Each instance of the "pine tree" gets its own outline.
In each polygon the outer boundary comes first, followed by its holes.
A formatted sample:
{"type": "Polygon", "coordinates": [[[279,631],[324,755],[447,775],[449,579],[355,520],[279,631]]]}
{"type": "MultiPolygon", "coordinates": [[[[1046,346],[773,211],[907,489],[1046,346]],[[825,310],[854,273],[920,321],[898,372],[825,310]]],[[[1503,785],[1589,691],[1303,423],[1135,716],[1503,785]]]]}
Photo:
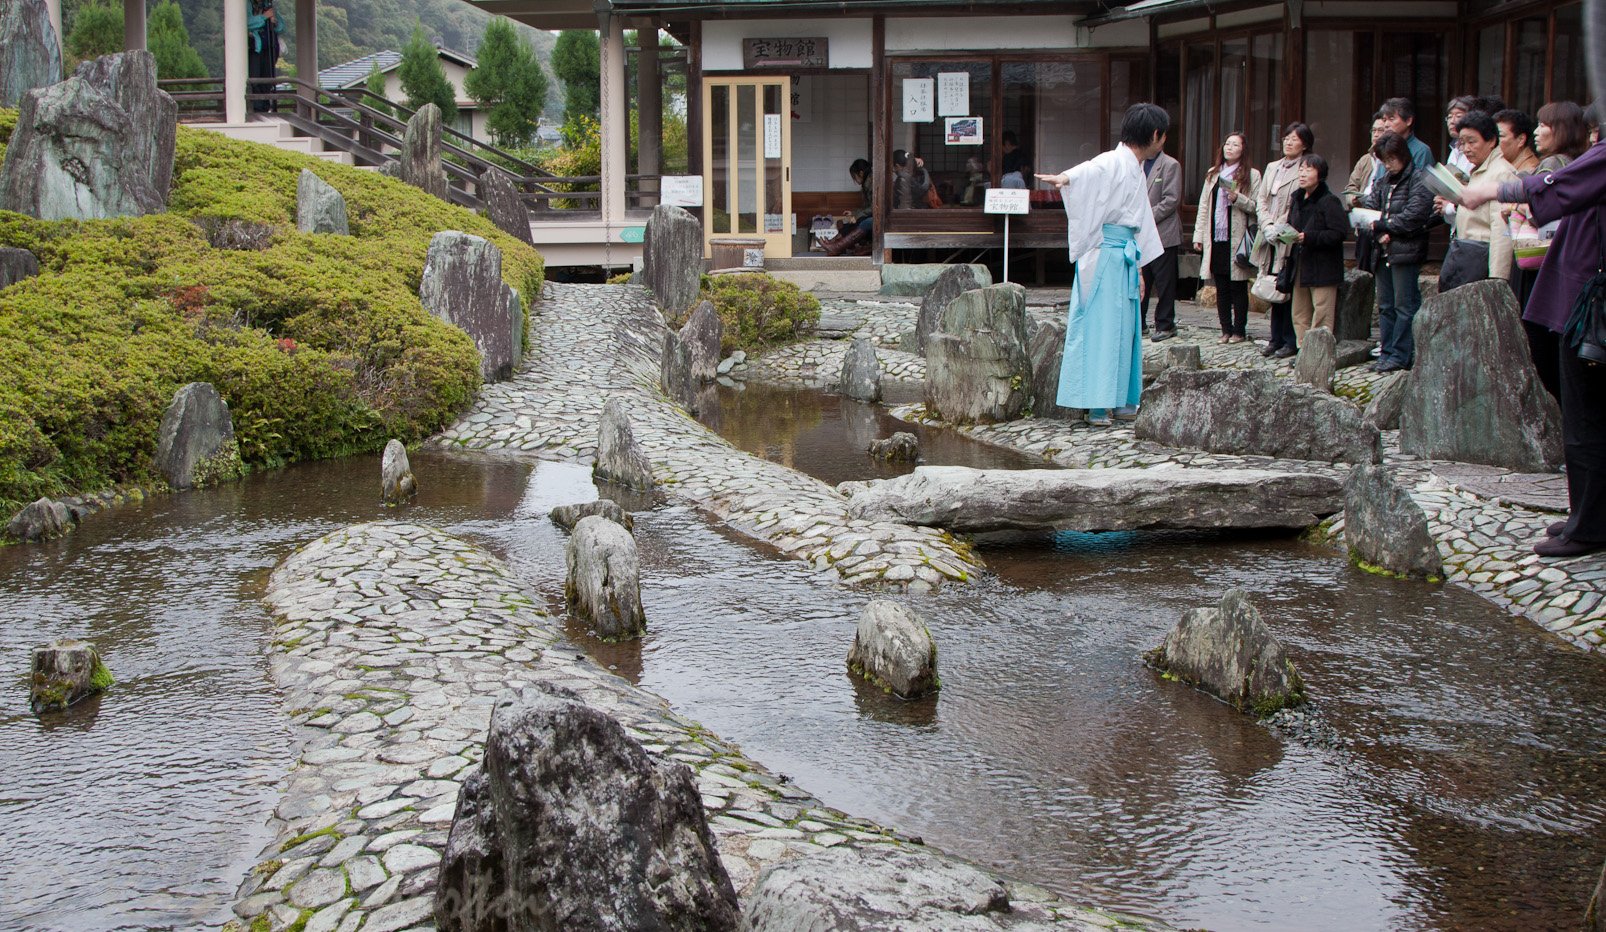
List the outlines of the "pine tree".
{"type": "Polygon", "coordinates": [[[526,146],[537,128],[546,97],[548,81],[529,43],[519,37],[508,19],[497,17],[487,28],[477,53],[478,65],[465,79],[465,92],[487,110],[487,128],[499,147],[526,146]]]}
{"type": "Polygon", "coordinates": [[[600,54],[597,32],[589,30],[565,30],[559,35],[551,56],[552,69],[565,86],[565,122],[570,123],[583,116],[595,119],[599,117],[600,89],[600,54]]]}
{"type": "Polygon", "coordinates": [[[147,27],[147,46],[156,59],[159,79],[194,78],[207,77],[208,73],[198,52],[191,44],[180,7],[174,0],[164,0],[151,11],[147,27]]]}
{"type": "Polygon", "coordinates": [[[368,107],[385,115],[394,116],[395,114],[386,97],[386,76],[380,68],[377,58],[372,63],[370,72],[366,79],[365,86],[368,91],[382,99],[376,100],[372,97],[363,97],[362,102],[368,107]]]}
{"type": "Polygon", "coordinates": [[[100,0],[93,0],[77,10],[67,42],[67,52],[79,61],[85,61],[124,50],[124,15],[121,3],[107,3],[100,0]]]}
{"type": "Polygon", "coordinates": [[[398,75],[402,90],[407,96],[406,105],[415,110],[428,103],[435,103],[442,112],[443,123],[449,126],[457,119],[455,92],[440,63],[436,47],[429,41],[420,25],[415,24],[413,33],[403,50],[398,75]]]}

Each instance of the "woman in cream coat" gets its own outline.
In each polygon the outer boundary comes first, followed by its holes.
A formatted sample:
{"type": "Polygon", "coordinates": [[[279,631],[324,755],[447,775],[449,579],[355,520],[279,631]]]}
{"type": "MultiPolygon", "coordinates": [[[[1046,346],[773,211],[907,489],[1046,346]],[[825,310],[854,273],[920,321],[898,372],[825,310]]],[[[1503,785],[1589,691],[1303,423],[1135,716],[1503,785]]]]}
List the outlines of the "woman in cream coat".
{"type": "MultiPolygon", "coordinates": [[[[1296,122],[1290,125],[1282,141],[1284,158],[1270,163],[1263,174],[1263,183],[1256,189],[1257,215],[1262,243],[1253,258],[1262,275],[1277,275],[1291,250],[1288,244],[1273,242],[1271,238],[1276,228],[1287,223],[1291,198],[1298,187],[1298,168],[1300,158],[1314,146],[1314,134],[1306,124],[1296,122]]],[[[1262,355],[1285,358],[1296,354],[1297,344],[1293,325],[1291,301],[1286,300],[1271,306],[1270,314],[1270,337],[1262,355]]]]}
{"type": "Polygon", "coordinates": [[[1219,343],[1238,343],[1247,340],[1248,283],[1255,277],[1255,269],[1236,264],[1233,257],[1257,215],[1256,193],[1262,174],[1250,166],[1245,155],[1245,136],[1235,131],[1225,138],[1216,163],[1207,173],[1200,198],[1193,238],[1194,250],[1202,252],[1201,271],[1203,283],[1216,287],[1216,304],[1222,333],[1219,343]]]}

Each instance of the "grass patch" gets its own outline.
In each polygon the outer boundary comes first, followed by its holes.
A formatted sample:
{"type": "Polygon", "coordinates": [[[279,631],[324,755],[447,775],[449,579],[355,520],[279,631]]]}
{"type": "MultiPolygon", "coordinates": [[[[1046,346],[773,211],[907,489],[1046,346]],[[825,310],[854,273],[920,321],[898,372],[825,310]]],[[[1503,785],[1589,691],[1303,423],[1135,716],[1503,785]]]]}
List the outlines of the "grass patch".
{"type": "MultiPolygon", "coordinates": [[[[479,216],[382,175],[180,126],[169,213],[149,217],[48,223],[0,211],[0,246],[27,248],[39,258],[41,274],[0,292],[0,453],[0,510],[9,511],[42,495],[58,496],[120,484],[156,485],[152,461],[161,413],[177,388],[190,381],[210,381],[231,405],[240,459],[217,464],[218,480],[254,468],[377,450],[392,436],[412,443],[444,427],[472,398],[479,385],[477,352],[466,334],[426,313],[416,296],[431,235],[458,229],[494,241],[503,252],[503,277],[527,303],[540,292],[544,271],[541,255],[479,216]],[[347,201],[352,237],[313,236],[295,230],[296,182],[305,167],[341,191],[347,201]]],[[[0,146],[9,141],[16,112],[0,110],[0,146]]]]}

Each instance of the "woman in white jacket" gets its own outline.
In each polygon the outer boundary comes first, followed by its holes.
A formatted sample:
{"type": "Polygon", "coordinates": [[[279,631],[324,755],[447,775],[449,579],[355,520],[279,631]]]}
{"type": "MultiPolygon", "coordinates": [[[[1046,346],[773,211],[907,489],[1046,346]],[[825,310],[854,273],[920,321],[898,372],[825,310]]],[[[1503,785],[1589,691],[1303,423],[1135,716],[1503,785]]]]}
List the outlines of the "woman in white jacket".
{"type": "Polygon", "coordinates": [[[1234,256],[1255,221],[1257,206],[1255,196],[1262,174],[1247,163],[1245,137],[1241,132],[1232,132],[1224,139],[1216,163],[1207,173],[1199,200],[1193,239],[1194,250],[1202,252],[1201,270],[1203,282],[1216,288],[1216,303],[1221,329],[1220,343],[1238,343],[1247,340],[1248,285],[1255,276],[1255,267],[1234,262],[1234,256]]]}
{"type": "MultiPolygon", "coordinates": [[[[1261,243],[1255,254],[1255,261],[1262,275],[1276,276],[1291,252],[1291,245],[1272,239],[1277,227],[1286,225],[1292,196],[1298,188],[1298,169],[1301,157],[1314,147],[1314,134],[1306,124],[1296,122],[1289,126],[1282,142],[1284,158],[1269,163],[1256,190],[1257,214],[1261,243]]],[[[1269,313],[1270,331],[1268,344],[1261,354],[1281,358],[1293,356],[1297,351],[1297,340],[1293,325],[1291,299],[1272,305],[1269,313]]]]}

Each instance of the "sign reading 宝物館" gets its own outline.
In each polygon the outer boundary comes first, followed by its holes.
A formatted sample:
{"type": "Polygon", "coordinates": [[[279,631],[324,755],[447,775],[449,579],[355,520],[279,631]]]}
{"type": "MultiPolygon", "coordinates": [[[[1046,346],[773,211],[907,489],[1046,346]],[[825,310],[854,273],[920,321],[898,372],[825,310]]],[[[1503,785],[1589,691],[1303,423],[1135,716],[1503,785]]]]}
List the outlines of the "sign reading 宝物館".
{"type": "Polygon", "coordinates": [[[828,40],[824,37],[803,38],[746,38],[742,40],[744,69],[780,68],[828,68],[828,40]]]}

